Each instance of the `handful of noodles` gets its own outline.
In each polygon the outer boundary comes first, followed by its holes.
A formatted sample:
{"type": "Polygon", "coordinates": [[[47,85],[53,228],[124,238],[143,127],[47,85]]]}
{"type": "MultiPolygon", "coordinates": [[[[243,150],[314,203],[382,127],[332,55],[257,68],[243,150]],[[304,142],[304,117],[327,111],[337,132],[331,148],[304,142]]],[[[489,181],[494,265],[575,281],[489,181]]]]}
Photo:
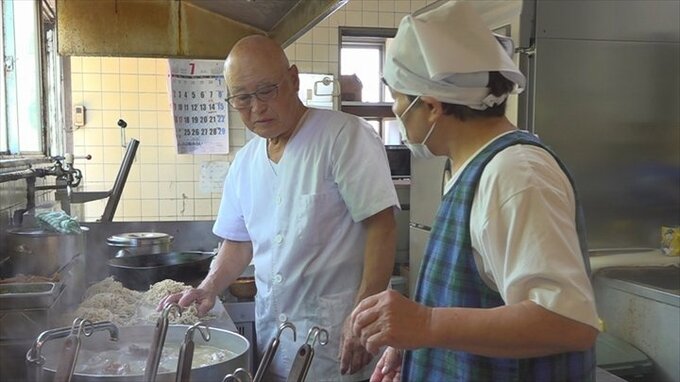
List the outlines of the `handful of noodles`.
{"type": "MultiPolygon", "coordinates": [[[[93,285],[86,291],[84,300],[77,309],[64,317],[64,323],[68,325],[76,316],[93,321],[111,321],[120,326],[125,326],[141,324],[154,324],[160,315],[156,310],[159,301],[166,296],[192,288],[180,282],[169,280],[164,280],[152,285],[148,292],[140,292],[127,289],[119,282],[109,277],[93,285]]],[[[193,324],[199,321],[197,307],[195,303],[184,309],[181,316],[170,315],[170,322],[176,324],[193,324]]],[[[215,315],[208,315],[200,318],[204,320],[214,319],[215,315]]]]}

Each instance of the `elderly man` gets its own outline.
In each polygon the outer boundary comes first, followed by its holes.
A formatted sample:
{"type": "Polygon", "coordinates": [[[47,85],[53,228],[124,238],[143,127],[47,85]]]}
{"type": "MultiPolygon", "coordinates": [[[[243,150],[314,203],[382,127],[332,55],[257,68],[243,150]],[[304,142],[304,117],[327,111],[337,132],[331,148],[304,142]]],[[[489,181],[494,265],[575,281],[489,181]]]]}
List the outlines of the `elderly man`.
{"type": "Polygon", "coordinates": [[[524,78],[511,60],[511,44],[490,32],[468,2],[449,2],[421,15],[404,18],[387,53],[383,76],[394,97],[393,111],[401,123],[403,136],[415,157],[449,156],[453,174],[441,202],[421,267],[414,302],[389,290],[363,300],[353,313],[353,330],[371,352],[388,345],[371,381],[593,381],[595,368],[594,344],[598,331],[598,320],[588,273],[589,266],[580,208],[571,178],[560,160],[535,135],[519,130],[504,116],[507,95],[524,87],[524,78]]]}
{"type": "Polygon", "coordinates": [[[292,322],[300,334],[296,343],[291,338],[283,338],[266,381],[285,380],[297,351],[312,326],[328,330],[330,342],[325,346],[316,348],[308,380],[312,381],[366,380],[370,374],[372,357],[351,334],[348,317],[358,301],[386,289],[393,266],[396,243],[395,209],[398,203],[382,142],[369,125],[359,118],[339,112],[305,108],[298,97],[299,80],[296,66],[290,66],[282,48],[271,39],[261,36],[251,36],[238,41],[225,61],[224,72],[229,92],[228,103],[238,111],[245,125],[257,135],[237,153],[226,179],[220,207],[213,231],[225,241],[206,278],[197,288],[180,295],[172,295],[160,303],[176,301],[185,306],[197,300],[200,313],[205,313],[213,306],[216,296],[237,278],[252,260],[258,292],[255,299],[258,349],[261,353],[282,322],[292,322]]]}

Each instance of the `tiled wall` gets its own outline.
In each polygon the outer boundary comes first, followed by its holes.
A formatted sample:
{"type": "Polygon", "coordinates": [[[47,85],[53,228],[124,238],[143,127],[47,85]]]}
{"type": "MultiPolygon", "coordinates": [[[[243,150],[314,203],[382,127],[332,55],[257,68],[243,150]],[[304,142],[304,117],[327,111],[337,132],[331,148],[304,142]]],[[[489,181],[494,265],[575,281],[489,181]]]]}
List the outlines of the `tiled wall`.
{"type": "MultiPolygon", "coordinates": [[[[94,158],[88,162],[78,161],[75,165],[83,170],[85,190],[109,190],[117,174],[124,151],[120,141],[120,130],[115,123],[121,118],[127,121],[126,136],[140,140],[140,148],[115,217],[119,221],[178,220],[212,220],[216,214],[221,194],[201,192],[198,181],[202,162],[214,160],[230,160],[246,140],[246,131],[237,113],[229,114],[231,154],[227,155],[177,155],[167,92],[167,59],[155,59],[96,57],[71,57],[73,105],[84,105],[87,109],[87,125],[73,132],[74,152],[78,155],[91,154],[94,158]]],[[[301,72],[338,74],[338,26],[396,27],[403,16],[434,2],[422,0],[351,0],[345,6],[323,21],[286,49],[289,59],[296,64],[301,72]]],[[[85,204],[83,220],[89,221],[98,219],[104,210],[104,200],[85,204]]]]}

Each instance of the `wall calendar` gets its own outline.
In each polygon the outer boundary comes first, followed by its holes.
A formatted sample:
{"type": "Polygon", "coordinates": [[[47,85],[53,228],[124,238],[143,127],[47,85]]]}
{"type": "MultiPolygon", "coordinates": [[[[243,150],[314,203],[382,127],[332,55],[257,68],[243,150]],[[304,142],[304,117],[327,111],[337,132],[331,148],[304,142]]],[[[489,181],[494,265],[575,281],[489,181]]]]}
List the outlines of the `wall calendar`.
{"type": "Polygon", "coordinates": [[[222,73],[223,61],[219,60],[201,60],[169,59],[169,94],[175,131],[177,150],[178,154],[225,154],[229,152],[228,111],[226,100],[226,87],[222,73]]]}

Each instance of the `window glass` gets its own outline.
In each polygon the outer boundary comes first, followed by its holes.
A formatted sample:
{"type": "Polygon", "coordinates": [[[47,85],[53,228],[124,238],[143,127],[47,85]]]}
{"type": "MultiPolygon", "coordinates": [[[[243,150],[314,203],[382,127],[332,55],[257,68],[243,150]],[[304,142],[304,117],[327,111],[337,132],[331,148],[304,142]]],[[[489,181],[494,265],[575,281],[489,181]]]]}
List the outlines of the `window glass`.
{"type": "Polygon", "coordinates": [[[40,18],[39,13],[40,1],[7,0],[2,2],[2,29],[3,33],[2,50],[4,60],[2,104],[2,131],[0,135],[0,150],[13,154],[24,153],[42,153],[44,148],[42,119],[41,54],[41,44],[39,22],[40,18]]]}
{"type": "Polygon", "coordinates": [[[345,47],[341,48],[341,75],[349,75],[356,74],[362,82],[362,102],[381,102],[381,83],[380,79],[381,67],[381,48],[368,45],[364,47],[359,46],[345,47]]]}
{"type": "Polygon", "coordinates": [[[385,145],[402,145],[402,139],[400,132],[398,120],[395,118],[383,118],[383,140],[385,145]]]}
{"type": "Polygon", "coordinates": [[[15,69],[16,73],[19,138],[19,152],[40,152],[42,148],[41,110],[40,65],[40,48],[38,34],[37,20],[38,16],[37,9],[39,3],[34,1],[14,1],[15,37],[22,37],[15,43],[16,55],[15,69]]]}
{"type": "Polygon", "coordinates": [[[373,128],[375,132],[379,135],[380,135],[380,121],[378,120],[371,120],[367,119],[367,121],[373,128]]]}

